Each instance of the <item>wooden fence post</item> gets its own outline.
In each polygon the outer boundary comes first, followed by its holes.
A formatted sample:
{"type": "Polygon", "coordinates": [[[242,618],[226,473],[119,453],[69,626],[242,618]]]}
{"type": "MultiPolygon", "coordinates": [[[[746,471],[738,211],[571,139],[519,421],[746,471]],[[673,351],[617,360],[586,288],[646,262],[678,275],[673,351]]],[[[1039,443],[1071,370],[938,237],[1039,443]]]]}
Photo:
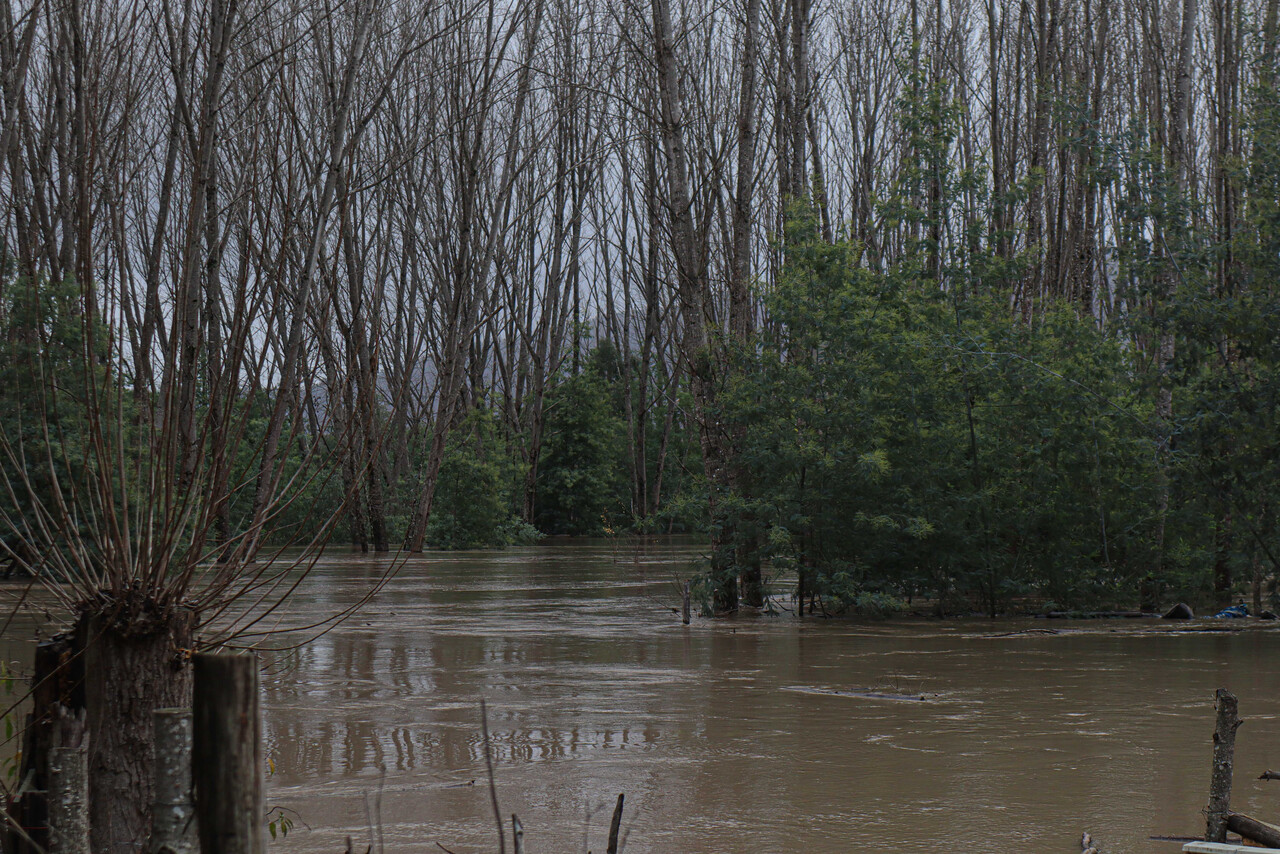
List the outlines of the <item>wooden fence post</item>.
{"type": "Polygon", "coordinates": [[[192,794],[192,717],[189,710],[180,708],[154,710],[154,773],[155,785],[152,812],[152,824],[149,854],[194,854],[198,849],[195,811],[192,794]]]}
{"type": "Polygon", "coordinates": [[[682,625],[689,625],[691,621],[691,582],[686,581],[683,588],[682,611],[682,625]]]}
{"type": "Polygon", "coordinates": [[[1235,695],[1225,689],[1220,688],[1215,693],[1216,723],[1213,739],[1214,744],[1212,772],[1208,805],[1206,809],[1206,842],[1225,842],[1230,806],[1236,731],[1242,722],[1238,719],[1238,701],[1235,695]]]}
{"type": "Polygon", "coordinates": [[[0,805],[7,809],[10,819],[0,830],[0,845],[11,854],[38,854],[49,848],[47,792],[50,786],[48,765],[55,747],[77,746],[83,734],[84,696],[83,660],[77,652],[82,646],[73,633],[64,633],[37,644],[31,682],[31,706],[20,742],[21,761],[17,770],[16,788],[24,793],[12,800],[0,798],[0,805]],[[79,719],[80,732],[72,733],[67,730],[69,717],[79,719]]]}
{"type": "Polygon", "coordinates": [[[77,747],[57,747],[50,750],[49,765],[48,817],[50,854],[89,854],[88,783],[88,749],[82,745],[77,747]]]}
{"type": "Polygon", "coordinates": [[[194,680],[192,776],[201,854],[262,854],[265,850],[265,822],[257,657],[247,654],[198,654],[193,657],[194,680]]]}

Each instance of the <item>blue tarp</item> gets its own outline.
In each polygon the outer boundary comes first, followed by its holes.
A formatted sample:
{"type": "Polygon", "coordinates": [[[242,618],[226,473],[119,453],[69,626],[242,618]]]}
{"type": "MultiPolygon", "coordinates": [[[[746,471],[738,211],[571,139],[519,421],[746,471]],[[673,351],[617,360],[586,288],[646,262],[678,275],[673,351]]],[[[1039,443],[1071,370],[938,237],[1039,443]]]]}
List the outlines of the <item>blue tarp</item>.
{"type": "Polygon", "coordinates": [[[1244,603],[1238,605],[1229,607],[1215,614],[1213,618],[1228,619],[1233,619],[1244,618],[1248,616],[1248,608],[1244,603]]]}

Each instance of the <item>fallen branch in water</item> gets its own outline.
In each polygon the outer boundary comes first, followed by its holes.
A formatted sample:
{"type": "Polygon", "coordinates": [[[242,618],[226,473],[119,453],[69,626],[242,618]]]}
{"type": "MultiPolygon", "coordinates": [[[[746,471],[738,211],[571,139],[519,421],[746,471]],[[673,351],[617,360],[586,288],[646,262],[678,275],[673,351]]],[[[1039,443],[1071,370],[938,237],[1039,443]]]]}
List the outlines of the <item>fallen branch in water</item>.
{"type": "Polygon", "coordinates": [[[1055,629],[1027,629],[1025,630],[1013,631],[989,635],[986,637],[993,638],[1005,638],[1023,635],[1056,635],[1061,633],[1055,629]]]}

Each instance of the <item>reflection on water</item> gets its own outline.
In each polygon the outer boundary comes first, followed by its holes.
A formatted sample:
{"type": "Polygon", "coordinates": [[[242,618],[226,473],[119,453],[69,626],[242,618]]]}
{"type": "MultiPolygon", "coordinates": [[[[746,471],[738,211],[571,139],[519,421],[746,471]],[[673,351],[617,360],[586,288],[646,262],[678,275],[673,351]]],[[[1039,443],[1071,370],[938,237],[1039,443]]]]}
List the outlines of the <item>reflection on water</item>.
{"type": "MultiPolygon", "coordinates": [[[[520,813],[529,851],[602,851],[613,798],[626,792],[627,851],[675,853],[851,852],[864,839],[887,851],[1075,852],[1086,829],[1110,852],[1176,852],[1177,844],[1148,841],[1148,836],[1197,834],[1208,782],[1213,689],[1221,684],[1239,693],[1247,724],[1239,731],[1236,806],[1280,818],[1280,789],[1254,780],[1264,768],[1280,766],[1280,633],[1174,634],[1128,623],[1058,626],[1060,635],[1006,633],[1046,627],[1029,621],[873,624],[757,617],[679,625],[674,579],[688,573],[695,553],[679,546],[575,543],[501,552],[425,556],[410,560],[375,604],[309,646],[271,656],[265,681],[271,803],[297,810],[303,823],[273,847],[282,851],[342,851],[344,836],[368,840],[369,816],[379,816],[387,852],[496,851],[479,722],[479,698],[488,700],[498,795],[505,814],[520,813]]],[[[356,600],[381,564],[369,556],[329,555],[293,605],[295,616],[320,617],[356,600]]]]}

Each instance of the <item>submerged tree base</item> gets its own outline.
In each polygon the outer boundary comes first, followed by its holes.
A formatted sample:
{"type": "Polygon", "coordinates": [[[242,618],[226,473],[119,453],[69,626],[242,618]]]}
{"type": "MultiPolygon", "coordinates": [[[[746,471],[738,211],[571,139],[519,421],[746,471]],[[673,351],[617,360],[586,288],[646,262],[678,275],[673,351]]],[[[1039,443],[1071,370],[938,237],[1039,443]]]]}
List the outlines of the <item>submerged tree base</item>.
{"type": "Polygon", "coordinates": [[[190,707],[192,692],[190,653],[194,641],[195,615],[185,608],[159,605],[145,598],[130,602],[130,597],[83,610],[76,632],[84,658],[85,698],[89,729],[90,812],[93,850],[105,854],[135,854],[145,846],[150,827],[153,780],[153,747],[152,714],[156,708],[190,707]]]}

